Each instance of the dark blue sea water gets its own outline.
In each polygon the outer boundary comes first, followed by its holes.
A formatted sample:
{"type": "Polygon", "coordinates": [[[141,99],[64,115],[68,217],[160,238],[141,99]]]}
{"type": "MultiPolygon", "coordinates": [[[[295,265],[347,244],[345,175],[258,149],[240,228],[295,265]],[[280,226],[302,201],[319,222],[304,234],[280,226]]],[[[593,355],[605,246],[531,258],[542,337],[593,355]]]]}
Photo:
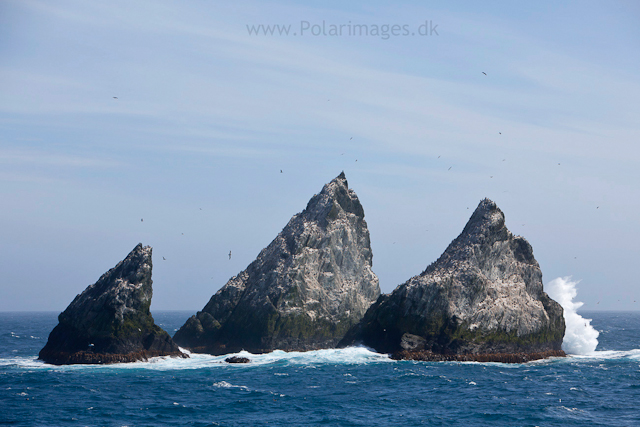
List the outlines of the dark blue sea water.
{"type": "MultiPolygon", "coordinates": [[[[601,332],[597,352],[593,354],[516,365],[498,364],[394,361],[362,348],[296,353],[277,352],[250,357],[254,362],[247,365],[231,365],[223,362],[224,357],[194,355],[189,360],[160,358],[144,363],[97,366],[50,366],[37,361],[36,357],[56,323],[57,313],[0,313],[0,424],[22,426],[180,426],[326,425],[347,426],[427,425],[438,426],[640,426],[640,349],[640,313],[582,313],[593,320],[592,325],[601,332]]],[[[155,312],[155,321],[171,333],[184,323],[190,312],[155,312]]]]}

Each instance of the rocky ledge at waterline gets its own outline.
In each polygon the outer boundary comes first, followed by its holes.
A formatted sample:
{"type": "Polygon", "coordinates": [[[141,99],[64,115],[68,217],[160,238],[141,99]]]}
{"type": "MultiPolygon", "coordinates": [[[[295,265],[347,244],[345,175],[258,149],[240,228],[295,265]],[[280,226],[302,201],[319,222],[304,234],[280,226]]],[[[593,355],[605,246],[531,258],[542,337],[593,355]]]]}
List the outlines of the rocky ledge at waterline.
{"type": "Polygon", "coordinates": [[[170,356],[189,357],[180,351],[167,332],[156,325],[150,312],[152,293],[152,248],[138,244],[129,255],[101,277],[95,284],[91,285],[75,298],[65,311],[58,316],[59,323],[50,333],[47,344],[39,353],[39,358],[48,363],[60,365],[67,364],[98,364],[141,361],[156,356],[170,356]]]}
{"type": "Polygon", "coordinates": [[[355,193],[349,188],[345,175],[341,174],[325,186],[320,193],[312,197],[304,211],[295,215],[278,235],[243,272],[232,278],[214,295],[202,310],[188,320],[173,337],[176,343],[195,352],[223,354],[246,350],[252,353],[261,353],[278,349],[290,351],[304,351],[335,347],[346,331],[360,320],[368,308],[380,295],[378,279],[371,269],[372,261],[369,233],[364,217],[364,211],[355,193]]]}
{"type": "Polygon", "coordinates": [[[561,347],[565,330],[562,307],[543,291],[542,274],[530,244],[523,237],[515,236],[506,228],[504,215],[494,202],[486,199],[480,203],[460,235],[453,241],[442,255],[421,274],[412,278],[397,288],[389,295],[383,295],[368,310],[360,323],[349,331],[338,346],[345,346],[360,343],[383,353],[391,353],[394,359],[521,362],[553,356],[564,356],[561,347]]]}

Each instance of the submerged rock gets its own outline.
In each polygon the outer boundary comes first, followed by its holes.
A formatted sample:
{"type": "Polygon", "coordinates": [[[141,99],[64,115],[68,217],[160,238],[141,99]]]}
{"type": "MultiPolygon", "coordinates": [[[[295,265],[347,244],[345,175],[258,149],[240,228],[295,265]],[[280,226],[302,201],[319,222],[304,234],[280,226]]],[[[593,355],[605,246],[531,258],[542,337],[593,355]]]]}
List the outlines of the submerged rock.
{"type": "Polygon", "coordinates": [[[138,244],[129,255],[101,277],[95,284],[91,285],[75,298],[69,306],[58,317],[59,323],[51,332],[47,343],[39,354],[39,359],[51,364],[95,364],[139,361],[156,356],[173,356],[188,357],[180,351],[167,332],[156,325],[149,310],[152,296],[152,248],[138,244]]]}
{"type": "Polygon", "coordinates": [[[236,356],[232,356],[227,358],[224,360],[228,363],[237,363],[235,364],[242,363],[250,363],[250,359],[245,357],[236,356]]]}
{"type": "Polygon", "coordinates": [[[522,237],[513,235],[506,227],[504,215],[494,202],[486,199],[481,202],[462,232],[449,246],[443,254],[421,274],[400,285],[389,295],[383,295],[369,308],[362,321],[347,333],[340,346],[361,343],[383,353],[392,353],[395,358],[421,360],[525,361],[543,357],[564,355],[561,348],[565,327],[562,307],[543,291],[542,274],[529,243],[522,237]]]}
{"type": "Polygon", "coordinates": [[[268,352],[275,349],[303,351],[335,347],[348,329],[359,321],[368,308],[380,295],[378,279],[371,269],[372,261],[369,233],[364,217],[364,211],[355,193],[349,189],[345,174],[341,173],[310,200],[305,210],[295,215],[278,235],[244,271],[229,280],[210,300],[203,309],[187,321],[174,336],[174,340],[180,345],[193,351],[215,354],[233,353],[244,349],[252,353],[268,352]]]}

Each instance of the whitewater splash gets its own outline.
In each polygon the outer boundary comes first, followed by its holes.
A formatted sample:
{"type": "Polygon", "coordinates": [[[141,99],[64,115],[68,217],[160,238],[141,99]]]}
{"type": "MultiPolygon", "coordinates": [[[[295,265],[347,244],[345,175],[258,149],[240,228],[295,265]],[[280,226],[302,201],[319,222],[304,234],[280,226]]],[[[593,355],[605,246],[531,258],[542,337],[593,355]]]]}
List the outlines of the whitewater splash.
{"type": "Polygon", "coordinates": [[[245,351],[219,356],[191,353],[184,349],[180,349],[189,354],[189,359],[176,358],[167,356],[163,357],[156,357],[148,360],[129,363],[119,363],[103,365],[69,365],[57,366],[46,364],[35,357],[20,357],[4,359],[0,359],[0,367],[7,366],[16,366],[28,369],[62,370],[67,371],[83,370],[144,369],[160,371],[231,367],[235,369],[242,369],[243,367],[262,366],[282,367],[295,365],[313,368],[319,365],[357,365],[386,362],[394,362],[388,355],[376,353],[366,347],[349,347],[342,349],[330,349],[302,352],[287,352],[279,350],[263,354],[252,354],[245,351]],[[247,357],[252,363],[244,364],[229,364],[224,360],[231,356],[247,357]]]}
{"type": "Polygon", "coordinates": [[[562,348],[567,354],[586,355],[595,352],[598,342],[599,333],[590,323],[592,319],[585,319],[576,312],[584,304],[581,302],[573,301],[577,294],[576,285],[580,282],[571,280],[571,276],[554,279],[546,285],[546,291],[549,296],[556,301],[563,307],[566,329],[563,341],[562,348]]]}

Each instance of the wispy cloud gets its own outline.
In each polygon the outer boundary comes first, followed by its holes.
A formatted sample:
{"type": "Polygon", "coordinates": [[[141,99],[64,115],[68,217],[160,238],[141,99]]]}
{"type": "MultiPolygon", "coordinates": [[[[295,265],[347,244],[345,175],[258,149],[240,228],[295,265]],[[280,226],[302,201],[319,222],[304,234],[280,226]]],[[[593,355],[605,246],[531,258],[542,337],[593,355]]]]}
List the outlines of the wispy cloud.
{"type": "Polygon", "coordinates": [[[88,168],[115,168],[125,166],[125,163],[116,160],[93,157],[86,157],[64,154],[60,154],[42,151],[26,150],[0,150],[0,163],[15,165],[22,164],[47,165],[61,167],[88,168]]]}

